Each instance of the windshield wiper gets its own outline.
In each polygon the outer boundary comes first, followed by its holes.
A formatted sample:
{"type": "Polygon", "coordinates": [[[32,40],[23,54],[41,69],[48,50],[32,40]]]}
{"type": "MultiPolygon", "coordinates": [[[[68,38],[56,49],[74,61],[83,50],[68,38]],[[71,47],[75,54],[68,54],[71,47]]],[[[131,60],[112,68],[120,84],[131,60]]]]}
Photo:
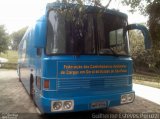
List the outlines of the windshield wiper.
{"type": "Polygon", "coordinates": [[[111,49],[107,48],[109,49],[101,49],[99,52],[99,54],[107,54],[112,55],[118,57],[119,56],[114,50],[110,48],[111,49]]]}

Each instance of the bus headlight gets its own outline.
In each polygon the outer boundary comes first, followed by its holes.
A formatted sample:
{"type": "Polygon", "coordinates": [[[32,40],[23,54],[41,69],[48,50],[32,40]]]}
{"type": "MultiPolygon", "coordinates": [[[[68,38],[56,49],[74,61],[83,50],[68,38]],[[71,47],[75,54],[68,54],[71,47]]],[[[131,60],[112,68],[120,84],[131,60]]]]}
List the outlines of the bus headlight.
{"type": "Polygon", "coordinates": [[[53,111],[57,111],[62,110],[62,102],[60,101],[56,101],[58,102],[52,102],[52,109],[53,111]]]}
{"type": "Polygon", "coordinates": [[[122,95],[121,98],[121,104],[123,104],[127,102],[127,95],[122,95]]]}
{"type": "Polygon", "coordinates": [[[134,98],[135,98],[135,94],[133,93],[128,93],[130,94],[125,94],[121,95],[121,104],[123,104],[133,102],[134,98]]]}
{"type": "Polygon", "coordinates": [[[61,111],[66,111],[73,110],[74,106],[74,101],[72,100],[60,100],[56,101],[51,101],[51,110],[52,112],[61,111]]]}
{"type": "Polygon", "coordinates": [[[66,110],[72,110],[73,108],[73,101],[64,101],[63,105],[63,109],[66,110]]]}
{"type": "Polygon", "coordinates": [[[133,102],[135,96],[134,93],[129,93],[131,94],[127,94],[127,98],[128,102],[133,102]]]}

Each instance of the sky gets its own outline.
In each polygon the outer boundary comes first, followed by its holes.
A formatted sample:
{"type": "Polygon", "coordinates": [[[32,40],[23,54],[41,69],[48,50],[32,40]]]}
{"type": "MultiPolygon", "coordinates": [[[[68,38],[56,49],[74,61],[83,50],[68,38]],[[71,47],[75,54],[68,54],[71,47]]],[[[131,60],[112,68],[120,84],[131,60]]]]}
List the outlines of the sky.
{"type": "MultiPolygon", "coordinates": [[[[13,32],[17,31],[22,28],[29,25],[34,22],[37,17],[41,14],[42,10],[47,2],[55,1],[53,0],[0,0],[0,25],[5,25],[5,27],[8,33],[10,34],[13,32]]],[[[119,0],[112,0],[111,4],[110,4],[109,8],[119,9],[120,11],[125,13],[128,15],[128,19],[129,23],[143,23],[147,21],[147,19],[148,18],[144,17],[138,13],[136,13],[132,14],[127,11],[128,9],[128,7],[125,7],[118,3],[120,3],[119,0]]],[[[107,4],[106,1],[108,0],[102,0],[103,5],[107,4]]]]}

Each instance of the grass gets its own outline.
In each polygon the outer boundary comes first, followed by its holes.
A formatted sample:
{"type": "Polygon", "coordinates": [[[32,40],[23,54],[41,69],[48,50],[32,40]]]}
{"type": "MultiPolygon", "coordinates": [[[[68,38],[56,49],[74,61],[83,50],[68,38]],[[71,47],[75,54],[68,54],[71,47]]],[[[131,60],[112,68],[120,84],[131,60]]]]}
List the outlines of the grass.
{"type": "Polygon", "coordinates": [[[8,59],[8,62],[4,64],[0,64],[0,68],[9,69],[16,69],[17,67],[18,55],[17,51],[9,50],[7,51],[5,52],[7,53],[0,53],[0,57],[8,59]]]}
{"type": "Polygon", "coordinates": [[[155,74],[153,75],[148,75],[144,74],[146,75],[142,74],[134,74],[133,77],[133,82],[135,83],[144,85],[153,87],[158,88],[160,88],[160,75],[155,74]]]}
{"type": "Polygon", "coordinates": [[[0,57],[8,59],[8,63],[17,63],[18,59],[18,55],[17,51],[9,50],[7,51],[5,52],[7,53],[0,53],[0,57]]]}

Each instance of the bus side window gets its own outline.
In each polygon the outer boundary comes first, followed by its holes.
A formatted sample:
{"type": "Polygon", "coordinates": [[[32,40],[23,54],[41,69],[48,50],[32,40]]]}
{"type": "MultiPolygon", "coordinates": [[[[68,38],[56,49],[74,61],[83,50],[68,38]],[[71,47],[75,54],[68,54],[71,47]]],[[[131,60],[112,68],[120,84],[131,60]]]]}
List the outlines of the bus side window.
{"type": "Polygon", "coordinates": [[[54,37],[54,33],[51,22],[48,20],[48,25],[47,28],[48,26],[47,37],[47,45],[48,47],[46,49],[47,54],[53,51],[52,50],[52,49],[54,45],[54,42],[51,42],[55,40],[53,39],[54,37]],[[48,40],[51,39],[53,40],[48,40]]]}
{"type": "Polygon", "coordinates": [[[42,49],[41,48],[37,48],[37,56],[41,56],[42,54],[42,49]]]}
{"type": "Polygon", "coordinates": [[[22,51],[22,62],[24,62],[26,57],[26,38],[24,38],[23,46],[22,51]]]}
{"type": "Polygon", "coordinates": [[[20,43],[18,52],[19,56],[19,61],[18,59],[19,63],[22,59],[22,54],[23,44],[24,40],[22,38],[22,41],[20,43]]]}

